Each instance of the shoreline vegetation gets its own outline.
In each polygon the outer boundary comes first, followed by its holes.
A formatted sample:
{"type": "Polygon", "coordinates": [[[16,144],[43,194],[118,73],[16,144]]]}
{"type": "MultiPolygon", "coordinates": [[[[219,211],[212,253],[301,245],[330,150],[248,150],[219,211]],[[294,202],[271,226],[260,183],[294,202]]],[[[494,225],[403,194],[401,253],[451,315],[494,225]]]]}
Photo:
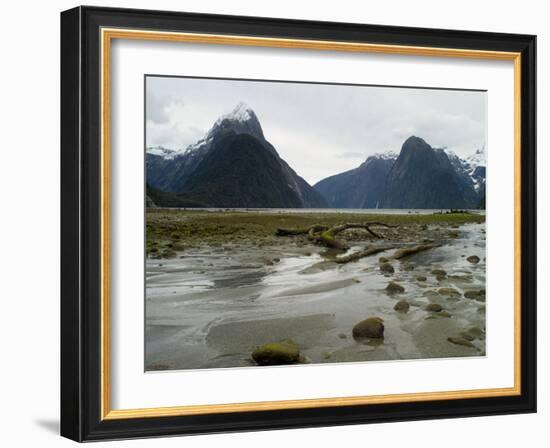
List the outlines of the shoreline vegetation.
{"type": "MultiPolygon", "coordinates": [[[[454,210],[435,212],[431,214],[377,214],[313,212],[293,212],[289,213],[261,211],[209,211],[178,209],[148,208],[146,212],[146,256],[158,259],[176,257],[177,253],[189,248],[205,245],[216,246],[227,244],[254,244],[261,245],[278,244],[282,241],[276,236],[279,229],[308,229],[317,225],[331,227],[348,223],[377,222],[393,227],[384,231],[384,239],[407,240],[430,239],[428,234],[422,235],[430,224],[440,226],[439,236],[444,237],[447,229],[447,237],[452,238],[457,236],[456,228],[467,223],[485,223],[485,215],[464,210],[454,210]]],[[[347,238],[354,240],[370,239],[368,232],[353,230],[347,233],[347,238]]],[[[300,235],[299,241],[304,242],[308,240],[307,233],[300,235]]]]}
{"type": "Polygon", "coordinates": [[[146,370],[160,370],[334,362],[469,356],[483,356],[485,351],[485,215],[465,210],[444,210],[432,213],[376,214],[303,211],[218,211],[148,208],[146,212],[147,291],[146,304],[146,370]]]}

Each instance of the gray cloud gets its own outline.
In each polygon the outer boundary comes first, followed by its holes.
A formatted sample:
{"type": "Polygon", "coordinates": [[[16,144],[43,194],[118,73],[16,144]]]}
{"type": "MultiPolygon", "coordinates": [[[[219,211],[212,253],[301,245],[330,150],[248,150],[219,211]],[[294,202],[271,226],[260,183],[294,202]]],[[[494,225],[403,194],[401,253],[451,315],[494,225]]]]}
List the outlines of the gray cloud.
{"type": "Polygon", "coordinates": [[[368,155],[389,150],[399,151],[404,140],[412,134],[421,137],[434,147],[447,147],[462,156],[467,156],[486,143],[486,94],[482,92],[384,87],[196,79],[147,77],[146,141],[148,146],[160,145],[177,149],[194,143],[205,134],[219,116],[230,111],[240,101],[247,103],[256,113],[262,125],[266,137],[289,164],[311,184],[323,178],[358,166],[368,155]]]}

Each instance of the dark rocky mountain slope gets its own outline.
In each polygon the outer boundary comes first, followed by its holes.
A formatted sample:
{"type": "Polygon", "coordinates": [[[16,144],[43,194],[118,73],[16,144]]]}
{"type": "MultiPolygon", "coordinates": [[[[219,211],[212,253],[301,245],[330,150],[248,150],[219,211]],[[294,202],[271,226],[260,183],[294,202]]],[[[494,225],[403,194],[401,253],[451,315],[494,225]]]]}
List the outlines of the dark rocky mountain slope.
{"type": "MultiPolygon", "coordinates": [[[[315,208],[327,206],[326,200],[292,169],[278,154],[275,148],[265,139],[261,125],[255,113],[247,106],[241,103],[230,113],[219,118],[204,138],[182,151],[172,151],[161,148],[148,148],[146,155],[146,173],[148,187],[173,195],[163,195],[174,203],[176,196],[183,203],[196,203],[212,207],[224,207],[275,208],[280,207],[315,208]]],[[[153,201],[159,206],[169,206],[158,193],[153,201]]]]}
{"type": "Polygon", "coordinates": [[[377,208],[381,206],[384,198],[386,179],[397,157],[395,153],[387,153],[370,156],[357,168],[326,178],[315,184],[314,188],[325,197],[330,207],[339,208],[377,208]]]}
{"type": "Polygon", "coordinates": [[[444,150],[433,148],[422,139],[418,137],[412,136],[405,141],[399,155],[387,177],[385,195],[383,203],[385,208],[476,208],[480,202],[472,185],[468,184],[456,171],[444,150]]]}

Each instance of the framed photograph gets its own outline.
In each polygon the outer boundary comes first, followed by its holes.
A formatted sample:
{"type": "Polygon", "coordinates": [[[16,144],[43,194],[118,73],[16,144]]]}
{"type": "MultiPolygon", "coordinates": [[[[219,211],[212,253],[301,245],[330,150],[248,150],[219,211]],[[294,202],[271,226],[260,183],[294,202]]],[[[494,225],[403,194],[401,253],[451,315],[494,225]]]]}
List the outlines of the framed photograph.
{"type": "Polygon", "coordinates": [[[61,13],[62,328],[61,434],[76,441],[536,412],[536,212],[535,177],[536,97],[535,36],[89,7],[79,7],[61,13]]]}

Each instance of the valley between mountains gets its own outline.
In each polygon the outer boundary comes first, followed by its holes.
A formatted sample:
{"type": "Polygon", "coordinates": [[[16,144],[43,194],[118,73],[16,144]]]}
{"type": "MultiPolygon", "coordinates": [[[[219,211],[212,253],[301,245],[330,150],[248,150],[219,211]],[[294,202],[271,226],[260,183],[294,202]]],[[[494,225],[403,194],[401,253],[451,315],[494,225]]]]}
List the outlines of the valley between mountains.
{"type": "Polygon", "coordinates": [[[183,149],[152,147],[146,149],[146,227],[145,370],[150,371],[376,361],[484,356],[486,352],[485,155],[482,147],[464,159],[444,148],[434,148],[419,136],[408,136],[397,153],[385,152],[370,156],[356,168],[329,176],[312,185],[284,160],[270,142],[253,110],[241,103],[230,113],[220,117],[202,139],[183,149]]]}
{"type": "Polygon", "coordinates": [[[440,148],[433,148],[420,137],[411,136],[404,141],[399,153],[385,152],[370,156],[358,167],[326,178],[311,186],[280,157],[276,149],[265,137],[259,120],[253,110],[241,103],[230,113],[219,118],[204,138],[182,150],[152,147],[146,149],[146,172],[148,205],[163,207],[254,208],[343,208],[361,209],[372,208],[397,209],[473,209],[484,208],[485,196],[485,158],[483,149],[476,150],[470,157],[463,159],[453,153],[440,148]]]}

